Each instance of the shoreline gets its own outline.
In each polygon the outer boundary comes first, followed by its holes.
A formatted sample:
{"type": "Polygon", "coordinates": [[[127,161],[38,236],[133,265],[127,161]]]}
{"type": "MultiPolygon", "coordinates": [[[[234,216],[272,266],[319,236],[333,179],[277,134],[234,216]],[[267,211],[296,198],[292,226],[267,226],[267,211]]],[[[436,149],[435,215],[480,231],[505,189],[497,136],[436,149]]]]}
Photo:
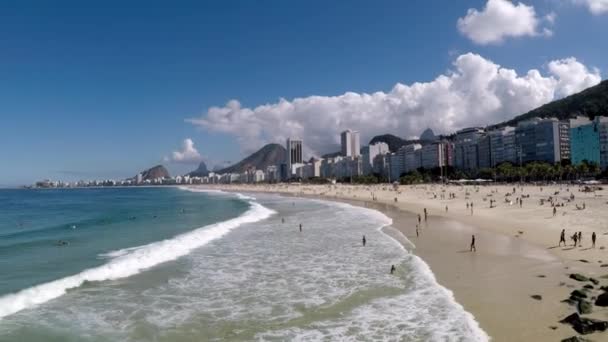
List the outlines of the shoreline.
{"type": "MultiPolygon", "coordinates": [[[[335,191],[327,191],[327,186],[297,186],[292,185],[266,186],[221,185],[217,186],[194,186],[229,191],[260,192],[341,202],[377,210],[390,217],[395,228],[417,247],[412,250],[412,246],[403,246],[420,257],[428,264],[440,284],[453,292],[455,299],[469,312],[473,314],[483,330],[491,336],[493,341],[531,340],[538,341],[556,341],[578,335],[569,325],[558,322],[576,309],[560,301],[568,298],[570,292],[583,285],[568,278],[568,273],[577,272],[597,276],[601,271],[599,264],[585,263],[564,257],[562,251],[555,253],[554,248],[544,248],[533,238],[520,234],[516,237],[496,227],[488,226],[488,217],[463,219],[457,210],[455,214],[438,211],[437,205],[430,207],[428,221],[422,221],[419,238],[415,236],[416,215],[427,203],[414,203],[401,201],[404,196],[397,195],[399,201],[390,203],[387,196],[396,196],[386,186],[375,188],[366,200],[364,193],[371,187],[361,186],[334,186],[335,191]],[[478,253],[468,252],[471,234],[476,234],[478,253]],[[533,299],[535,295],[543,296],[541,300],[533,299]]],[[[597,307],[590,317],[607,320],[608,311],[597,307]]],[[[605,338],[607,333],[595,333],[587,336],[592,339],[605,338]]]]}

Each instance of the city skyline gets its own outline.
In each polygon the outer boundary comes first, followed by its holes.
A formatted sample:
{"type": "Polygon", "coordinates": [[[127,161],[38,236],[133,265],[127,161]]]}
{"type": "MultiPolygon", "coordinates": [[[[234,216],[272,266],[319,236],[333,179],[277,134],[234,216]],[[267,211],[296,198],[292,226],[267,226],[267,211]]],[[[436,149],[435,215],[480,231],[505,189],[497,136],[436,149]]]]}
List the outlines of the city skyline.
{"type": "Polygon", "coordinates": [[[263,7],[238,1],[221,4],[185,4],[181,7],[166,7],[156,3],[125,7],[110,3],[93,10],[71,2],[18,4],[4,7],[2,24],[3,74],[0,96],[8,123],[0,127],[1,186],[28,184],[40,179],[123,179],[160,162],[167,165],[173,174],[183,174],[204,159],[210,166],[233,162],[269,142],[282,142],[291,135],[304,138],[303,155],[318,155],[339,150],[339,133],[348,128],[361,132],[362,147],[375,134],[390,133],[409,139],[429,127],[441,135],[478,123],[482,125],[498,122],[598,83],[607,69],[604,46],[587,42],[600,41],[608,26],[608,11],[591,1],[522,1],[492,0],[442,4],[439,12],[436,4],[341,2],[328,5],[322,2],[288,5],[275,2],[263,7]]]}

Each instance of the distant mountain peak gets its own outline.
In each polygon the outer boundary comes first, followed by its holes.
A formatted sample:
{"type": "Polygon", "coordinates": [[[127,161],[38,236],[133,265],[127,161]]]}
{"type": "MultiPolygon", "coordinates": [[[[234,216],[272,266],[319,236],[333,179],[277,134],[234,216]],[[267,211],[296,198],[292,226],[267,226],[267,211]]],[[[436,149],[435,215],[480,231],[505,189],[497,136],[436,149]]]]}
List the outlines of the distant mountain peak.
{"type": "Polygon", "coordinates": [[[226,173],[241,173],[252,168],[260,170],[264,170],[269,166],[274,165],[278,165],[285,162],[287,154],[285,147],[275,143],[264,145],[262,148],[235,164],[217,171],[216,172],[221,174],[226,173]]]}
{"type": "Polygon", "coordinates": [[[436,137],[432,129],[430,128],[425,129],[420,136],[420,140],[428,141],[432,141],[436,139],[436,137]]]}
{"type": "Polygon", "coordinates": [[[202,160],[197,169],[187,174],[191,177],[204,177],[208,176],[209,172],[206,165],[204,161],[203,162],[202,160]]]}
{"type": "MultiPolygon", "coordinates": [[[[143,181],[144,180],[151,180],[159,178],[170,178],[170,175],[167,169],[162,165],[157,165],[141,172],[143,181]]],[[[136,178],[138,177],[133,177],[136,178]]]]}

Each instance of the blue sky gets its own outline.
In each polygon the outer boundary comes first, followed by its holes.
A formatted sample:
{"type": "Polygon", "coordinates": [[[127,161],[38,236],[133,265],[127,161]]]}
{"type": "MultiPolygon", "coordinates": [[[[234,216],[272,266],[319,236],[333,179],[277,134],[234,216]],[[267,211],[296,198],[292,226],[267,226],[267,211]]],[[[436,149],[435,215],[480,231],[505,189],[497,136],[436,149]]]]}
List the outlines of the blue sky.
{"type": "MultiPolygon", "coordinates": [[[[523,75],[535,68],[549,84],[535,100],[516,106],[489,104],[487,120],[504,118],[567,93],[565,89],[578,89],[608,72],[605,38],[608,27],[608,12],[593,13],[582,1],[522,0],[538,17],[534,33],[516,33],[491,43],[479,43],[457,24],[470,8],[482,12],[488,1],[399,1],[181,1],[176,7],[167,2],[100,2],[94,6],[82,1],[24,1],[0,3],[0,165],[0,185],[27,184],[42,178],[71,180],[127,177],[158,163],[165,163],[173,173],[192,169],[197,158],[173,158],[172,152],[181,150],[183,139],[191,139],[197,152],[211,164],[239,160],[245,153],[292,134],[310,136],[309,154],[331,152],[334,133],[345,128],[366,129],[367,111],[378,106],[348,104],[346,108],[337,108],[331,97],[350,92],[355,94],[394,93],[410,100],[414,82],[433,82],[438,76],[469,75],[466,66],[490,63],[523,75]],[[572,57],[593,77],[572,81],[547,68],[550,62],[572,57]],[[315,115],[334,124],[318,127],[308,121],[315,115]],[[271,128],[269,116],[294,130],[271,128]],[[285,109],[299,106],[292,99],[302,98],[307,110],[285,109]],[[233,98],[240,102],[238,110],[226,105],[233,98]],[[272,104],[272,114],[257,106],[272,104]],[[409,87],[402,91],[393,87],[398,83],[409,87]],[[213,106],[222,113],[210,115],[213,106]],[[286,106],[276,104],[284,97],[286,106]],[[318,103],[311,95],[321,96],[318,103]]],[[[429,126],[440,132],[466,124],[467,106],[423,102],[432,95],[416,98],[421,104],[392,113],[375,113],[389,119],[362,137],[385,130],[402,136],[415,135],[420,127],[429,126]],[[435,118],[449,112],[450,117],[435,118]]],[[[487,97],[478,90],[458,88],[457,94],[487,97]]],[[[492,81],[492,91],[501,91],[504,80],[492,81]]],[[[352,103],[367,102],[365,96],[352,103]]]]}

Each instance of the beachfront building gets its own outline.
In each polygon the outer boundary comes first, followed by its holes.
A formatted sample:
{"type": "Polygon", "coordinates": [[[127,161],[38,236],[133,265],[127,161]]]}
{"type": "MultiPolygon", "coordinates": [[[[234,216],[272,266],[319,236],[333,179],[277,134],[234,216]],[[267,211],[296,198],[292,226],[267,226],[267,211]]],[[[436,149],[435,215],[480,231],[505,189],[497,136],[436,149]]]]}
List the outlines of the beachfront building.
{"type": "Polygon", "coordinates": [[[389,177],[390,169],[389,158],[390,154],[379,154],[374,158],[373,162],[373,166],[374,174],[380,175],[382,177],[386,179],[390,178],[389,177]]]}
{"type": "Polygon", "coordinates": [[[595,119],[598,123],[599,136],[600,144],[600,169],[604,170],[608,169],[608,117],[596,117],[595,119]]]}
{"type": "Polygon", "coordinates": [[[390,182],[398,181],[400,177],[405,171],[405,167],[404,154],[396,152],[398,153],[392,153],[388,155],[389,165],[389,172],[388,177],[390,182]]]}
{"type": "Polygon", "coordinates": [[[600,144],[599,127],[598,122],[592,121],[585,117],[578,117],[578,118],[570,120],[570,145],[571,161],[573,165],[579,165],[584,161],[600,164],[600,144]]]}
{"type": "Polygon", "coordinates": [[[556,118],[546,119],[540,119],[537,118],[525,121],[519,123],[515,131],[518,152],[523,163],[534,161],[546,162],[552,164],[560,162],[562,154],[560,148],[561,144],[560,133],[560,123],[556,118]]]}
{"type": "Polygon", "coordinates": [[[320,174],[322,178],[328,179],[333,178],[333,170],[335,158],[326,158],[321,161],[320,174]]]}
{"type": "Polygon", "coordinates": [[[422,167],[422,145],[418,144],[412,144],[401,147],[400,150],[403,150],[404,156],[404,161],[405,165],[404,170],[406,172],[411,172],[416,170],[422,167]]]}
{"type": "Polygon", "coordinates": [[[432,142],[434,143],[424,145],[421,147],[420,152],[421,157],[420,159],[421,163],[421,167],[427,169],[432,169],[446,166],[447,162],[446,153],[447,144],[443,142],[432,142]]]}
{"type": "Polygon", "coordinates": [[[488,135],[490,139],[490,165],[493,167],[505,162],[516,163],[515,132],[515,127],[508,126],[503,128],[490,131],[488,135]]]}
{"type": "Polygon", "coordinates": [[[479,163],[478,142],[485,134],[484,129],[479,127],[472,127],[463,129],[457,132],[454,139],[454,166],[459,169],[464,170],[473,171],[479,169],[479,163]]]}
{"type": "Polygon", "coordinates": [[[321,172],[322,160],[313,158],[309,163],[307,163],[298,169],[298,174],[299,178],[304,179],[309,179],[315,177],[319,177],[321,176],[321,172]]]}
{"type": "Polygon", "coordinates": [[[280,175],[279,168],[275,165],[270,165],[266,167],[265,174],[265,181],[266,181],[270,183],[275,183],[280,181],[280,175]]]}
{"type": "Polygon", "coordinates": [[[298,167],[302,166],[303,162],[303,154],[302,149],[303,141],[300,139],[288,138],[286,142],[287,158],[286,162],[287,170],[286,179],[294,178],[295,174],[298,167]]]}
{"type": "Polygon", "coordinates": [[[361,149],[362,153],[361,160],[362,158],[362,173],[365,175],[369,175],[373,173],[373,161],[376,156],[380,154],[385,154],[389,153],[389,148],[387,144],[383,142],[378,142],[372,145],[366,146],[361,149]]]}
{"type": "Polygon", "coordinates": [[[356,157],[360,156],[360,135],[358,131],[353,131],[349,129],[341,133],[341,155],[344,157],[356,157]]]}
{"type": "Polygon", "coordinates": [[[477,165],[479,169],[491,167],[491,140],[490,136],[486,134],[485,136],[480,137],[477,143],[477,151],[478,165],[477,165]]]}
{"type": "Polygon", "coordinates": [[[558,139],[559,143],[560,157],[560,161],[571,160],[571,146],[570,141],[571,137],[570,122],[566,120],[567,121],[560,121],[558,125],[559,137],[558,139]]]}

